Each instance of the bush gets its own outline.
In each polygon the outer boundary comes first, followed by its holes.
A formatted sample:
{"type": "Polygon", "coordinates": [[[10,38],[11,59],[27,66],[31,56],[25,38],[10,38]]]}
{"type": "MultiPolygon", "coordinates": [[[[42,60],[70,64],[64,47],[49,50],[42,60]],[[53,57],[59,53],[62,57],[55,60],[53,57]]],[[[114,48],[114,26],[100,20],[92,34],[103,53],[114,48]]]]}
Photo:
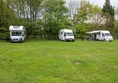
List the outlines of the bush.
{"type": "Polygon", "coordinates": [[[7,28],[5,27],[0,27],[0,39],[4,39],[4,40],[9,38],[9,32],[7,28]]]}

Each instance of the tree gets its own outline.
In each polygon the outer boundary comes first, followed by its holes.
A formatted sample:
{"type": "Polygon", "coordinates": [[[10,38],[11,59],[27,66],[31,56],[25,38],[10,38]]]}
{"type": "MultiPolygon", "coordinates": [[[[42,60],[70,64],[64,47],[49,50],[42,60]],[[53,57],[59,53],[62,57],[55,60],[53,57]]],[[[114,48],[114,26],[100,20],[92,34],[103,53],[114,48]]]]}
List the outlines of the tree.
{"type": "Polygon", "coordinates": [[[80,8],[79,8],[77,12],[78,12],[78,13],[74,15],[73,22],[75,25],[76,36],[84,36],[85,33],[88,29],[88,27],[86,23],[85,22],[87,19],[90,11],[90,7],[91,7],[90,3],[85,1],[83,2],[82,0],[81,4],[82,3],[80,8]],[[80,28],[80,26],[81,26],[81,27],[80,28]],[[78,35],[79,34],[81,35],[78,35]]]}
{"type": "Polygon", "coordinates": [[[106,0],[105,5],[104,3],[103,10],[102,8],[103,13],[108,13],[114,20],[114,9],[110,3],[110,0],[106,0]]]}
{"type": "Polygon", "coordinates": [[[3,1],[5,0],[0,0],[0,39],[7,39],[9,35],[9,31],[8,33],[9,29],[8,30],[9,26],[15,24],[17,21],[17,19],[13,10],[7,6],[7,4],[3,1]]]}
{"type": "Polygon", "coordinates": [[[118,8],[115,8],[115,20],[118,21],[118,8]]]}
{"type": "Polygon", "coordinates": [[[115,28],[115,36],[118,40],[118,8],[116,8],[115,11],[115,24],[114,22],[115,28]]]}
{"type": "Polygon", "coordinates": [[[67,0],[67,6],[69,10],[69,18],[72,19],[74,14],[78,13],[77,12],[78,7],[79,9],[79,1],[77,0],[67,0]]]}
{"type": "Polygon", "coordinates": [[[77,34],[78,35],[79,33],[81,37],[83,33],[83,36],[87,30],[92,30],[103,29],[101,27],[105,22],[104,18],[105,19],[104,15],[103,17],[102,14],[102,9],[98,6],[90,3],[85,0],[81,0],[80,9],[79,7],[78,12],[79,13],[75,14],[73,21],[74,22],[77,34]],[[82,27],[79,27],[80,26],[82,27]]]}
{"type": "Polygon", "coordinates": [[[43,19],[42,19],[44,24],[43,25],[43,29],[45,32],[44,31],[45,37],[58,36],[58,33],[59,29],[63,28],[67,28],[68,27],[64,24],[67,22],[67,16],[68,10],[66,6],[65,8],[65,1],[63,0],[44,0],[43,9],[44,7],[43,12],[43,19]]]}
{"type": "Polygon", "coordinates": [[[111,31],[113,35],[114,31],[114,9],[110,3],[110,0],[106,0],[102,10],[103,14],[103,16],[107,17],[106,18],[106,22],[105,27],[106,29],[111,31]]]}
{"type": "Polygon", "coordinates": [[[88,29],[93,30],[98,30],[96,29],[100,30],[98,29],[103,29],[102,25],[104,25],[106,20],[105,21],[106,17],[102,15],[102,11],[101,7],[100,7],[96,5],[91,4],[90,10],[91,9],[88,15],[88,18],[86,22],[90,24],[89,26],[91,27],[88,29]]]}
{"type": "Polygon", "coordinates": [[[88,30],[87,24],[84,24],[80,23],[75,25],[76,31],[76,37],[79,37],[80,38],[85,36],[85,32],[89,31],[88,30]]]}
{"type": "Polygon", "coordinates": [[[114,24],[115,24],[115,30],[114,35],[115,33],[115,38],[117,38],[118,40],[118,21],[116,20],[114,24]]]}
{"type": "Polygon", "coordinates": [[[34,35],[36,27],[38,26],[36,26],[37,24],[37,19],[41,18],[39,16],[42,9],[43,9],[41,5],[43,2],[43,0],[6,0],[6,2],[8,5],[8,7],[12,8],[14,11],[19,21],[15,24],[18,25],[24,25],[26,27],[27,33],[27,37],[29,38],[34,35]]]}

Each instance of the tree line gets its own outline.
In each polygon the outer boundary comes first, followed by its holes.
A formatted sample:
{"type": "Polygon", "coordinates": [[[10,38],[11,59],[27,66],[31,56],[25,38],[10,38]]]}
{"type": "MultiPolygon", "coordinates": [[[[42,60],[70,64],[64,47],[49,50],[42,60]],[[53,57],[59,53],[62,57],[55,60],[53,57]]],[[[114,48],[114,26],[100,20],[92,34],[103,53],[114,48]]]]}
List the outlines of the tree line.
{"type": "Polygon", "coordinates": [[[106,0],[102,9],[100,6],[94,5],[90,3],[85,0],[81,0],[80,5],[80,6],[77,5],[75,13],[72,13],[72,10],[73,11],[71,7],[75,4],[74,3],[70,6],[68,5],[67,7],[66,2],[66,0],[0,0],[0,39],[7,39],[9,36],[9,26],[12,25],[17,26],[21,25],[25,26],[27,33],[27,38],[33,38],[52,39],[57,39],[58,37],[58,31],[61,29],[66,28],[71,29],[74,31],[75,35],[77,38],[85,36],[85,32],[93,30],[98,30],[103,29],[110,30],[113,36],[116,38],[118,37],[118,21],[114,19],[115,14],[114,10],[115,8],[111,6],[110,1],[111,0],[106,0]],[[71,9],[71,10],[69,9],[70,7],[71,9]]]}

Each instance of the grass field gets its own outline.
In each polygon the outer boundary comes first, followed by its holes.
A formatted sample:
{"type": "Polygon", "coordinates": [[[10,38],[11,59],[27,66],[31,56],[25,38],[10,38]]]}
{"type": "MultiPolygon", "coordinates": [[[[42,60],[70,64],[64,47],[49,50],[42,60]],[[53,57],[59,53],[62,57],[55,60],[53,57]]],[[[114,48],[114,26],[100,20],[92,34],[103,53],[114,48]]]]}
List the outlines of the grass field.
{"type": "Polygon", "coordinates": [[[99,42],[91,41],[82,41],[68,42],[45,40],[31,40],[23,43],[11,43],[4,41],[0,41],[0,83],[118,83],[118,41],[108,42],[103,42],[97,41],[99,42]]]}

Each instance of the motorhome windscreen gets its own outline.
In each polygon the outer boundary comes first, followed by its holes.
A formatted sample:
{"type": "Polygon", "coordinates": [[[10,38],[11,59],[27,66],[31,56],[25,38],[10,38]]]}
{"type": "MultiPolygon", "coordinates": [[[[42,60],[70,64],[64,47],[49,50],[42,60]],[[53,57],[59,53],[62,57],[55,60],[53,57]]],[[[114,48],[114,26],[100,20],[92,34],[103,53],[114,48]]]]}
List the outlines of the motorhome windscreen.
{"type": "Polygon", "coordinates": [[[22,34],[22,32],[12,32],[12,36],[21,36],[22,34]]]}
{"type": "Polygon", "coordinates": [[[19,26],[13,26],[13,28],[19,28],[19,26]]]}
{"type": "Polygon", "coordinates": [[[104,33],[105,36],[111,36],[111,34],[109,33],[104,33]]]}
{"type": "Polygon", "coordinates": [[[73,36],[73,33],[65,33],[66,36],[73,36]]]}

